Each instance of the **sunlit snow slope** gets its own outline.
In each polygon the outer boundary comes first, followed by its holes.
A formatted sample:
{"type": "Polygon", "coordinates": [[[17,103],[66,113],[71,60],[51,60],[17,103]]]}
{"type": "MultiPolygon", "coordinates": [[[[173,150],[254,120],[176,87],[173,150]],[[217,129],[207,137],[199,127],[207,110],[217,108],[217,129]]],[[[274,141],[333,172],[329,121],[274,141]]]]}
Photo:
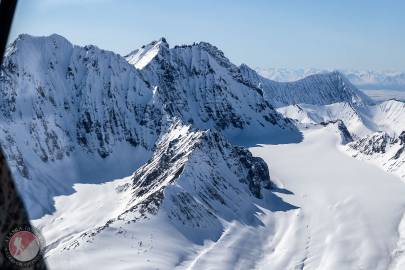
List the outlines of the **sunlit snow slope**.
{"type": "Polygon", "coordinates": [[[306,131],[304,141],[297,145],[267,145],[250,149],[254,154],[263,158],[271,167],[271,176],[279,181],[282,186],[295,194],[293,195],[281,195],[284,199],[301,208],[296,214],[301,216],[297,224],[287,225],[293,230],[282,237],[287,238],[299,228],[300,232],[291,237],[291,242],[280,247],[282,251],[277,249],[279,257],[288,256],[285,264],[277,264],[277,256],[273,256],[271,252],[264,257],[260,266],[264,269],[403,269],[404,265],[395,265],[397,257],[403,250],[392,253],[397,249],[398,235],[398,227],[405,209],[405,185],[398,178],[388,174],[376,167],[351,158],[341,151],[340,140],[334,129],[327,128],[316,128],[306,131]],[[292,267],[301,261],[301,268],[292,267]],[[305,251],[302,255],[297,250],[305,251]]]}
{"type": "MultiPolygon", "coordinates": [[[[272,145],[260,145],[250,148],[254,155],[262,158],[269,164],[271,177],[278,186],[273,191],[289,204],[278,201],[269,192],[265,192],[263,201],[255,200],[257,222],[241,222],[237,220],[221,220],[223,228],[218,237],[200,242],[202,234],[195,230],[193,237],[188,236],[165,217],[165,210],[152,219],[134,223],[119,223],[77,247],[73,246],[64,249],[50,247],[46,257],[52,269],[80,269],[91,263],[99,269],[184,269],[385,269],[403,269],[403,241],[400,237],[405,231],[400,225],[405,209],[405,186],[400,179],[383,171],[377,167],[352,158],[341,150],[339,131],[332,124],[325,127],[314,127],[304,131],[304,141],[298,144],[272,145]],[[278,209],[271,209],[271,205],[278,205],[278,209]]],[[[67,241],[73,238],[74,233],[94,226],[103,219],[104,213],[117,213],[125,196],[119,187],[131,182],[128,178],[102,185],[82,185],[76,187],[78,192],[73,196],[57,198],[57,213],[34,222],[43,230],[49,242],[57,241],[62,231],[68,236],[67,241]],[[75,203],[86,199],[87,203],[80,207],[75,203]],[[101,195],[89,197],[90,193],[101,195]]]]}

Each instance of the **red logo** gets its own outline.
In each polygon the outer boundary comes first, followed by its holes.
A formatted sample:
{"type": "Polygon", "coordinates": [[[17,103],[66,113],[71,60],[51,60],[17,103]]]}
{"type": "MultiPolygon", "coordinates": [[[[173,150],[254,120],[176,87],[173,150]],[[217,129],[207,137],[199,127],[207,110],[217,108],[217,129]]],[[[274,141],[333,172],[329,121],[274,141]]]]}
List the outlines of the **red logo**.
{"type": "Polygon", "coordinates": [[[6,252],[7,258],[12,262],[20,266],[29,266],[35,264],[41,257],[42,247],[45,246],[42,235],[36,229],[29,226],[23,226],[14,229],[9,233],[4,247],[6,252]]]}
{"type": "Polygon", "coordinates": [[[36,235],[29,231],[19,231],[12,236],[9,241],[8,246],[11,257],[12,255],[16,260],[24,262],[30,261],[36,257],[40,251],[40,241],[36,235]]]}

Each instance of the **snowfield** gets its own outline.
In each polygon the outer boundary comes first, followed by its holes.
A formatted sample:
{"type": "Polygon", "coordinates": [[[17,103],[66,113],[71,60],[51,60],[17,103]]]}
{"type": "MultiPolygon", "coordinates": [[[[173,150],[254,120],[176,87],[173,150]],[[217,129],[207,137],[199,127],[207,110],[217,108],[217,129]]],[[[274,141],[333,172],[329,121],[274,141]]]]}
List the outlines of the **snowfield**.
{"type": "Polygon", "coordinates": [[[384,171],[376,166],[354,159],[344,152],[340,143],[340,135],[334,126],[306,128],[303,142],[297,144],[259,145],[250,149],[254,155],[263,158],[269,166],[271,179],[279,186],[273,191],[287,203],[275,199],[269,191],[265,195],[266,207],[260,206],[256,214],[260,221],[258,225],[243,224],[237,221],[222,221],[224,228],[216,242],[208,239],[200,243],[186,238],[162,213],[147,222],[120,224],[101,234],[98,239],[88,241],[82,246],[68,250],[58,249],[58,242],[68,241],[88,228],[93,228],[99,221],[107,218],[106,213],[113,215],[120,206],[121,198],[126,197],[116,189],[131,180],[127,178],[100,185],[76,185],[77,194],[56,198],[56,212],[34,222],[44,233],[49,246],[46,256],[50,269],[82,269],[91,264],[98,269],[313,269],[401,269],[405,268],[403,253],[405,247],[402,238],[405,233],[402,218],[405,211],[405,186],[401,179],[384,171]],[[76,204],[84,201],[83,205],[76,204]]]}
{"type": "MultiPolygon", "coordinates": [[[[328,127],[310,129],[304,133],[304,141],[296,145],[265,145],[251,149],[254,155],[262,157],[269,165],[272,179],[277,179],[282,187],[294,193],[294,195],[280,195],[288,202],[301,208],[298,214],[301,218],[298,226],[302,231],[294,236],[301,249],[306,251],[305,257],[294,255],[295,261],[302,260],[302,267],[297,269],[403,269],[404,264],[394,264],[400,259],[396,256],[402,253],[401,247],[397,247],[398,243],[398,235],[403,233],[399,227],[405,208],[405,185],[399,178],[387,173],[375,166],[353,159],[343,152],[340,143],[340,138],[334,130],[328,127]]],[[[294,269],[292,265],[277,266],[268,260],[262,269],[294,269]]],[[[296,245],[289,244],[286,248],[286,253],[296,245]]]]}

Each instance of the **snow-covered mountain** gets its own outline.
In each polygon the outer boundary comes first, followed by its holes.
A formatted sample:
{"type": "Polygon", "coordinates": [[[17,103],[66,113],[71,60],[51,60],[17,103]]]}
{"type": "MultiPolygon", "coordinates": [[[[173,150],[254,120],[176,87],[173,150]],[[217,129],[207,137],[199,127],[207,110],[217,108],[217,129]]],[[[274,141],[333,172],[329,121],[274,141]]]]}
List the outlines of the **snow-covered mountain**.
{"type": "Polygon", "coordinates": [[[0,75],[0,141],[34,223],[42,231],[47,241],[46,259],[52,269],[82,269],[97,261],[94,267],[102,269],[312,269],[386,269],[392,262],[401,266],[403,248],[398,237],[405,204],[402,194],[405,188],[398,178],[361,160],[373,159],[378,166],[403,177],[403,139],[405,107],[399,100],[375,103],[362,93],[340,71],[316,74],[294,82],[278,82],[265,78],[246,65],[236,66],[216,47],[206,42],[170,47],[165,38],[150,43],[124,57],[92,46],[75,46],[61,36],[37,37],[22,35],[8,48],[0,75]],[[369,195],[384,197],[382,204],[377,206],[369,195]]]}
{"type": "MultiPolygon", "coordinates": [[[[366,89],[377,90],[382,89],[401,90],[405,90],[405,72],[394,72],[392,71],[382,72],[367,70],[340,70],[353,84],[362,89],[366,89]]],[[[314,68],[304,69],[271,68],[256,68],[256,71],[262,76],[275,81],[287,82],[299,80],[314,74],[320,74],[329,72],[332,70],[318,69],[314,68]]]]}
{"type": "Polygon", "coordinates": [[[208,43],[203,42],[186,46],[176,46],[170,49],[164,38],[157,42],[153,42],[142,49],[126,56],[127,61],[138,68],[140,62],[145,80],[149,82],[154,89],[157,102],[163,105],[165,111],[172,116],[176,116],[197,127],[205,129],[214,127],[232,133],[237,129],[244,132],[257,128],[262,128],[268,126],[274,126],[282,129],[289,125],[288,121],[275,112],[270,104],[264,99],[262,90],[250,81],[243,78],[242,74],[243,70],[230,62],[219,49],[208,43]]]}
{"type": "Polygon", "coordinates": [[[305,69],[303,68],[299,69],[281,68],[276,68],[256,67],[255,70],[256,71],[262,76],[271,80],[272,80],[280,82],[291,82],[299,80],[311,75],[325,73],[329,72],[331,71],[325,69],[309,68],[305,69]]]}
{"type": "Polygon", "coordinates": [[[31,214],[37,216],[52,209],[52,198],[56,195],[71,193],[71,185],[76,181],[104,181],[112,177],[122,177],[132,172],[134,166],[138,166],[147,160],[148,154],[159,134],[158,128],[162,119],[162,113],[153,104],[153,94],[136,69],[130,65],[119,55],[101,50],[94,46],[79,47],[73,45],[61,36],[53,35],[49,37],[34,37],[22,35],[8,48],[0,76],[2,97],[1,102],[1,118],[0,141],[31,214]],[[115,171],[111,170],[107,164],[119,166],[115,171]]]}
{"type": "Polygon", "coordinates": [[[164,39],[152,43],[124,58],[114,53],[102,50],[94,46],[75,46],[61,36],[37,37],[22,35],[8,47],[0,78],[2,95],[0,140],[32,216],[39,217],[44,213],[53,211],[53,196],[72,193],[72,184],[78,182],[90,183],[101,182],[129,175],[150,158],[157,140],[162,134],[162,128],[169,119],[176,118],[197,128],[219,130],[229,139],[260,129],[267,135],[295,134],[299,140],[299,132],[289,119],[283,117],[264,99],[262,91],[251,83],[242,79],[240,68],[230,63],[220,50],[207,43],[171,48],[164,39]],[[142,69],[135,68],[139,61],[143,62],[142,69]]]}
{"type": "Polygon", "coordinates": [[[246,78],[254,83],[263,90],[266,99],[276,107],[280,107],[288,105],[303,103],[317,105],[324,105],[339,102],[348,102],[355,105],[366,105],[374,103],[370,99],[347,80],[343,74],[337,71],[326,73],[312,75],[300,80],[292,82],[278,82],[269,80],[262,77],[245,65],[243,65],[243,73],[246,78]]]}

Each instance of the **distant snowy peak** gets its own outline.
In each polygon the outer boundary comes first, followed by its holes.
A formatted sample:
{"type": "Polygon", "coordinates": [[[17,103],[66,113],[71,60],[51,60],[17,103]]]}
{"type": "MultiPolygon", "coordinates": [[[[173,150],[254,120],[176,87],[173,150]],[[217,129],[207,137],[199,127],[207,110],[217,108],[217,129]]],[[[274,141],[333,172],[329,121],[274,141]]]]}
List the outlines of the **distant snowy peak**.
{"type": "Polygon", "coordinates": [[[325,70],[313,68],[303,69],[299,69],[277,68],[262,68],[258,67],[254,69],[262,76],[271,80],[277,81],[280,82],[291,82],[299,80],[311,75],[318,74],[327,73],[331,71],[329,70],[325,70]]]}
{"type": "Polygon", "coordinates": [[[347,76],[354,84],[363,89],[370,89],[374,90],[379,89],[402,90],[405,90],[405,73],[401,72],[387,72],[365,71],[351,71],[349,70],[344,72],[347,76]]]}

